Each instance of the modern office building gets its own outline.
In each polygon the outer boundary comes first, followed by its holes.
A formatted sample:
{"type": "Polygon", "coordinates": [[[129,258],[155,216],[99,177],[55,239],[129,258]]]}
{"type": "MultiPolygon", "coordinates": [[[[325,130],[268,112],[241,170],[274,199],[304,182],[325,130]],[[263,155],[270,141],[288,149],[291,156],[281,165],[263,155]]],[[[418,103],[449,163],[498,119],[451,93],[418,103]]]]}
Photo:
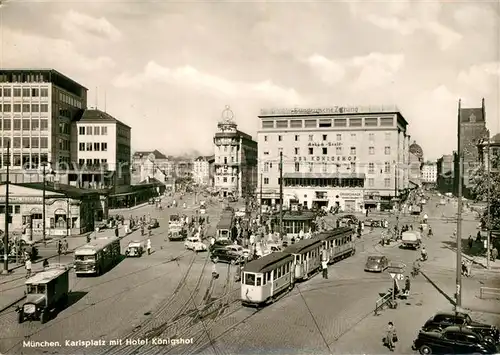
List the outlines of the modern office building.
{"type": "Polygon", "coordinates": [[[86,187],[103,188],[120,185],[130,185],[131,181],[131,128],[127,125],[105,112],[95,109],[86,109],[79,121],[75,122],[76,128],[74,131],[76,135],[75,144],[76,145],[74,161],[78,161],[78,169],[68,176],[70,184],[77,182],[77,186],[86,187]]]}
{"type": "Polygon", "coordinates": [[[339,107],[315,109],[266,109],[261,111],[258,135],[259,153],[259,170],[262,176],[262,204],[279,204],[279,171],[280,153],[283,153],[284,205],[289,205],[292,200],[310,209],[313,205],[338,208],[348,211],[357,211],[367,208],[378,208],[389,205],[393,199],[409,188],[409,145],[410,137],[407,133],[408,123],[396,106],[389,107],[339,107]]]}
{"type": "Polygon", "coordinates": [[[238,130],[237,125],[234,121],[234,114],[227,105],[222,114],[222,119],[217,126],[218,129],[214,136],[214,152],[215,158],[214,167],[215,171],[214,182],[214,188],[224,197],[232,196],[237,197],[248,197],[255,193],[257,186],[257,142],[253,140],[251,136],[238,130]]]}
{"type": "Polygon", "coordinates": [[[71,138],[72,134],[72,123],[80,118],[87,105],[87,89],[75,81],[54,70],[48,69],[0,69],[0,139],[0,181],[6,181],[5,169],[7,162],[10,162],[11,172],[10,181],[19,183],[41,181],[41,175],[39,169],[41,162],[50,162],[53,169],[58,172],[59,163],[71,164],[72,150],[71,138]],[[11,142],[10,158],[7,155],[7,141],[11,142]]]}
{"type": "Polygon", "coordinates": [[[437,164],[433,162],[427,162],[423,164],[421,172],[422,178],[422,182],[428,184],[436,184],[437,182],[437,164]]]}

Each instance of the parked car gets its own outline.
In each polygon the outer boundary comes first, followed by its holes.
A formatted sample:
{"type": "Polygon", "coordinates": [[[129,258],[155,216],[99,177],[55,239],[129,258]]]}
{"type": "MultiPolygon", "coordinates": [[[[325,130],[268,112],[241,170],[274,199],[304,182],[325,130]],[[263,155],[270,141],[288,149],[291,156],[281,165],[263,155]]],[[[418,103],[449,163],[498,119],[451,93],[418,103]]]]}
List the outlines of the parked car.
{"type": "Polygon", "coordinates": [[[421,329],[428,331],[436,330],[440,331],[450,326],[459,326],[479,334],[486,340],[494,344],[498,344],[500,341],[500,336],[498,328],[492,325],[482,323],[473,321],[469,315],[465,313],[439,312],[429,319],[421,329]]]}
{"type": "Polygon", "coordinates": [[[200,238],[194,237],[190,237],[185,241],[184,245],[186,249],[195,251],[196,252],[205,251],[207,250],[207,246],[202,242],[201,242],[200,238]]]}
{"type": "Polygon", "coordinates": [[[157,219],[156,218],[152,218],[148,226],[148,229],[154,229],[159,227],[159,223],[157,219]]]}
{"type": "Polygon", "coordinates": [[[213,262],[220,262],[234,264],[239,264],[243,262],[244,261],[244,257],[240,253],[236,252],[233,250],[226,247],[221,248],[213,249],[211,253],[211,258],[213,262]]]}
{"type": "Polygon", "coordinates": [[[368,256],[365,266],[364,270],[368,272],[383,272],[389,265],[389,261],[387,257],[386,256],[378,255],[375,256],[371,255],[373,256],[368,256]]]}
{"type": "Polygon", "coordinates": [[[243,208],[241,208],[237,211],[235,212],[235,216],[238,217],[245,217],[246,215],[246,210],[243,206],[243,208]]]}
{"type": "Polygon", "coordinates": [[[434,353],[439,354],[497,354],[496,346],[490,342],[484,340],[482,336],[473,332],[468,329],[456,326],[445,328],[442,332],[430,331],[420,331],[417,338],[414,342],[412,348],[414,350],[418,350],[420,354],[426,355],[434,353]]]}

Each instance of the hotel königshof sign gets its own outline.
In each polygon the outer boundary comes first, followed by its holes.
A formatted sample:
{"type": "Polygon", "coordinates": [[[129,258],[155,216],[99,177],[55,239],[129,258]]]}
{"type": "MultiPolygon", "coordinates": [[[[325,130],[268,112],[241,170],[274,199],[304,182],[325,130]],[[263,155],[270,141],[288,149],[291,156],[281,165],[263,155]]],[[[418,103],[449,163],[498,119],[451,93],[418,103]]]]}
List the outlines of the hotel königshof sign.
{"type": "MultiPolygon", "coordinates": [[[[305,161],[316,162],[335,162],[333,161],[341,162],[339,161],[348,162],[356,162],[356,156],[349,155],[349,156],[336,155],[336,156],[323,155],[319,156],[311,155],[306,157],[302,157],[298,156],[294,157],[294,161],[298,162],[300,161],[307,162],[305,161]]],[[[309,142],[307,147],[342,147],[342,142],[309,142]]]]}
{"type": "Polygon", "coordinates": [[[260,114],[267,115],[300,115],[323,114],[334,114],[355,113],[359,113],[359,107],[349,107],[335,106],[328,108],[288,108],[266,109],[262,109],[260,114]]]}

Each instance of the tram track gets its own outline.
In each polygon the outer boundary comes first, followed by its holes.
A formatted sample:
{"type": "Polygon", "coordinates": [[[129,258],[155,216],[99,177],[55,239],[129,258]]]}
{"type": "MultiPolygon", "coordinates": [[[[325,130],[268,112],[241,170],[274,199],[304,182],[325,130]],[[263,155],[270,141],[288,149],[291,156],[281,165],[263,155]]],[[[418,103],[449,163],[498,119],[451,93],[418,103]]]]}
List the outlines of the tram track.
{"type": "MultiPolygon", "coordinates": [[[[176,299],[179,291],[185,283],[196,260],[196,254],[193,254],[187,269],[183,276],[179,281],[174,291],[166,301],[151,315],[136,326],[128,333],[121,337],[123,339],[130,339],[138,337],[138,333],[149,325],[155,321],[156,317],[160,315],[169,309],[176,299]]],[[[99,355],[115,355],[128,353],[129,354],[133,354],[135,351],[135,347],[130,346],[116,345],[104,351],[99,355]]]]}

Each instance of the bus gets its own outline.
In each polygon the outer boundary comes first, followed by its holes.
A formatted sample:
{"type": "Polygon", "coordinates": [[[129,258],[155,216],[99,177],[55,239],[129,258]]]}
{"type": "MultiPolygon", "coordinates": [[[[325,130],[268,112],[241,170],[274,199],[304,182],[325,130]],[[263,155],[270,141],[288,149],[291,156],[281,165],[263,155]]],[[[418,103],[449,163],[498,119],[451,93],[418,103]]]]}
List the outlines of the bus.
{"type": "Polygon", "coordinates": [[[231,240],[232,238],[234,223],[234,210],[227,209],[223,211],[220,219],[216,229],[216,240],[231,240]]]}
{"type": "Polygon", "coordinates": [[[98,276],[117,263],[118,263],[121,257],[120,243],[120,239],[116,237],[105,237],[101,238],[98,238],[74,250],[74,262],[75,272],[77,276],[82,275],[93,275],[98,276]]]}

